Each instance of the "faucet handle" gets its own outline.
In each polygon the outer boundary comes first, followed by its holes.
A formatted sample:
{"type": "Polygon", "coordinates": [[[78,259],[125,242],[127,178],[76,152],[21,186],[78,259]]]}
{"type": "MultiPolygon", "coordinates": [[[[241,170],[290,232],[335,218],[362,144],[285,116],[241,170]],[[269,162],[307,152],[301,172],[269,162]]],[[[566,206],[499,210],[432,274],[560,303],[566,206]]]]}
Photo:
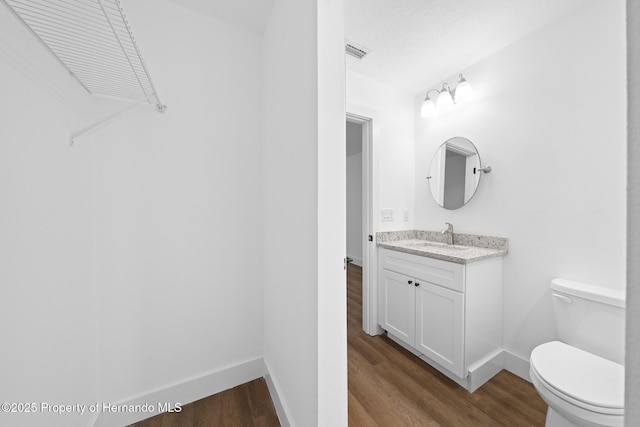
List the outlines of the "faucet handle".
{"type": "Polygon", "coordinates": [[[453,245],[453,238],[454,234],[453,229],[453,225],[450,223],[446,222],[447,228],[441,231],[443,235],[447,234],[447,244],[452,245],[453,245]]]}

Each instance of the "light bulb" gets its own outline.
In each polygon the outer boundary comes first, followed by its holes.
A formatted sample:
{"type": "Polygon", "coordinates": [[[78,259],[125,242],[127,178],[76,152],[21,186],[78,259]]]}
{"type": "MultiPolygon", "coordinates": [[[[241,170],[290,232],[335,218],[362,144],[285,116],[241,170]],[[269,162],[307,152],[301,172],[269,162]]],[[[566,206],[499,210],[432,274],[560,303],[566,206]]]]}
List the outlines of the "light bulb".
{"type": "Polygon", "coordinates": [[[438,110],[445,110],[449,108],[453,105],[453,99],[447,84],[445,83],[438,97],[437,102],[437,106],[438,110]]]}
{"type": "Polygon", "coordinates": [[[435,115],[437,111],[435,103],[428,97],[423,101],[421,108],[421,117],[430,117],[435,115]]]}
{"type": "Polygon", "coordinates": [[[455,103],[462,103],[472,98],[473,92],[471,85],[467,82],[460,73],[460,79],[455,90],[455,103]]]}

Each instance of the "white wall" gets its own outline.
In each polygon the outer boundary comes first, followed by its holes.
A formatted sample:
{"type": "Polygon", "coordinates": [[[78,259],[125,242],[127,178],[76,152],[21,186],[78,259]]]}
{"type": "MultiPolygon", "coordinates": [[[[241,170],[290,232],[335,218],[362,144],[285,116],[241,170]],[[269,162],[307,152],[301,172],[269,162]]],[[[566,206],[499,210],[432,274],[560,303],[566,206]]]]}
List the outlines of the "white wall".
{"type": "Polygon", "coordinates": [[[264,282],[264,359],[291,425],[316,425],[318,409],[318,323],[317,288],[318,284],[317,191],[318,168],[317,161],[317,94],[316,51],[309,46],[315,46],[315,2],[279,0],[275,4],[263,40],[264,73],[263,80],[264,84],[263,201],[264,212],[262,222],[264,235],[263,254],[264,282]],[[290,52],[306,53],[305,59],[290,52]]]}
{"type": "Polygon", "coordinates": [[[348,422],[347,343],[346,268],[344,264],[346,232],[345,215],[345,167],[345,95],[344,12],[343,0],[316,0],[317,20],[317,71],[318,163],[318,315],[318,426],[346,427],[348,422]]]}
{"type": "Polygon", "coordinates": [[[346,99],[348,112],[366,114],[367,110],[378,117],[379,124],[374,119],[373,126],[374,163],[374,189],[376,201],[373,207],[377,209],[389,208],[394,209],[394,222],[380,222],[380,212],[374,212],[374,231],[409,229],[413,228],[415,214],[414,209],[415,188],[414,173],[415,128],[413,95],[402,91],[363,75],[347,70],[346,77],[346,99]],[[403,209],[409,209],[409,221],[403,221],[403,209]]]}
{"type": "MultiPolygon", "coordinates": [[[[2,402],[46,402],[58,404],[125,401],[262,356],[262,285],[261,108],[247,114],[247,103],[261,105],[261,38],[166,2],[153,2],[154,14],[149,14],[150,1],[134,0],[127,3],[128,16],[168,111],[163,116],[142,107],[77,140],[75,149],[68,148],[70,132],[88,123],[99,112],[113,111],[114,103],[92,99],[6,9],[0,6],[0,74],[2,82],[0,133],[1,193],[4,208],[0,209],[0,280],[9,292],[0,302],[0,323],[8,330],[0,357],[2,402]]],[[[0,414],[2,425],[88,425],[96,415],[87,412],[82,416],[0,414]]]]}
{"type": "MultiPolygon", "coordinates": [[[[625,45],[624,3],[619,1],[593,3],[577,13],[552,24],[462,71],[474,89],[474,100],[432,119],[421,119],[418,114],[425,91],[415,95],[416,129],[416,228],[441,230],[445,221],[453,223],[457,232],[504,236],[509,238],[509,255],[505,258],[504,279],[504,348],[528,361],[530,351],[538,344],[556,338],[548,289],[551,278],[560,277],[620,289],[625,287],[625,45]],[[459,210],[447,211],[437,206],[431,197],[425,177],[433,154],[442,141],[455,136],[464,136],[477,144],[483,163],[493,166],[493,172],[482,177],[478,191],[469,204],[459,210]]],[[[457,82],[457,75],[446,78],[449,83],[457,82]]]]}
{"type": "Polygon", "coordinates": [[[69,148],[69,133],[87,118],[78,116],[78,112],[91,106],[88,96],[67,73],[4,6],[0,5],[0,285],[0,324],[3,333],[0,354],[0,401],[12,403],[37,403],[37,413],[0,413],[0,425],[23,426],[45,425],[54,426],[88,425],[91,413],[59,415],[43,411],[41,404],[89,403],[96,400],[94,288],[92,278],[92,155],[90,150],[80,151],[69,148]]]}
{"type": "MultiPolygon", "coordinates": [[[[152,109],[140,108],[95,132],[96,218],[96,268],[99,326],[100,401],[115,402],[161,389],[262,356],[262,295],[261,98],[261,38],[166,1],[139,0],[128,3],[127,14],[167,112],[159,115],[152,109]]],[[[79,143],[79,151],[89,147],[79,143]]]]}
{"type": "Polygon", "coordinates": [[[627,264],[628,283],[627,292],[626,354],[625,367],[626,380],[625,385],[625,425],[630,427],[640,424],[640,406],[636,404],[640,398],[640,267],[637,262],[639,256],[640,242],[640,175],[637,171],[640,165],[640,59],[637,54],[640,46],[640,41],[637,36],[640,32],[640,3],[632,0],[627,0],[627,61],[628,97],[628,182],[627,239],[628,243],[627,264]]]}
{"type": "Polygon", "coordinates": [[[289,421],[294,426],[346,425],[346,353],[345,280],[342,264],[345,242],[344,219],[345,157],[342,60],[343,60],[342,1],[277,0],[264,36],[264,137],[263,154],[264,302],[264,359],[289,421]]]}
{"type": "Polygon", "coordinates": [[[357,123],[347,122],[346,125],[346,197],[346,217],[347,239],[346,243],[347,256],[353,259],[354,264],[362,267],[363,247],[363,237],[362,204],[363,200],[362,175],[362,125],[357,123]]]}

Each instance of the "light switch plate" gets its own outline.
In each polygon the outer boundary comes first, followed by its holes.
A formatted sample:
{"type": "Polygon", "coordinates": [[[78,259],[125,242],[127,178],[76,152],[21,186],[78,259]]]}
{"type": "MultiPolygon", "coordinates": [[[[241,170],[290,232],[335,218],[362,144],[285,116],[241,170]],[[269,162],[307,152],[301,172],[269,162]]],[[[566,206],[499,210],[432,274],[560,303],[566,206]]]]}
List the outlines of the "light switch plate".
{"type": "Polygon", "coordinates": [[[394,209],[384,208],[385,209],[381,209],[381,217],[382,221],[394,221],[394,209]]]}
{"type": "Polygon", "coordinates": [[[403,221],[409,221],[409,210],[405,209],[404,211],[403,209],[403,221]]]}

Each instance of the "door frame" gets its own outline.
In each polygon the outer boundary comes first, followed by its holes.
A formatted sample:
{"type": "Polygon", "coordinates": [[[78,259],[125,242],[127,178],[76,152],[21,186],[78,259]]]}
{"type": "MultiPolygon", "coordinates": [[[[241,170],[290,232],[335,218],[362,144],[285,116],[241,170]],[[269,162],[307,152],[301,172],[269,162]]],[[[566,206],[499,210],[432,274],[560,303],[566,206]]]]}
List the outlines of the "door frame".
{"type": "Polygon", "coordinates": [[[362,125],[362,196],[363,201],[362,210],[363,216],[362,220],[363,228],[363,257],[362,262],[363,266],[362,283],[362,325],[365,332],[370,335],[378,335],[383,331],[378,324],[378,292],[376,260],[377,255],[375,234],[378,228],[379,220],[379,209],[377,197],[377,187],[375,179],[377,175],[377,161],[375,144],[380,134],[378,113],[372,110],[355,105],[347,104],[346,109],[346,121],[362,125]],[[368,241],[368,236],[372,236],[373,241],[368,241]]]}

